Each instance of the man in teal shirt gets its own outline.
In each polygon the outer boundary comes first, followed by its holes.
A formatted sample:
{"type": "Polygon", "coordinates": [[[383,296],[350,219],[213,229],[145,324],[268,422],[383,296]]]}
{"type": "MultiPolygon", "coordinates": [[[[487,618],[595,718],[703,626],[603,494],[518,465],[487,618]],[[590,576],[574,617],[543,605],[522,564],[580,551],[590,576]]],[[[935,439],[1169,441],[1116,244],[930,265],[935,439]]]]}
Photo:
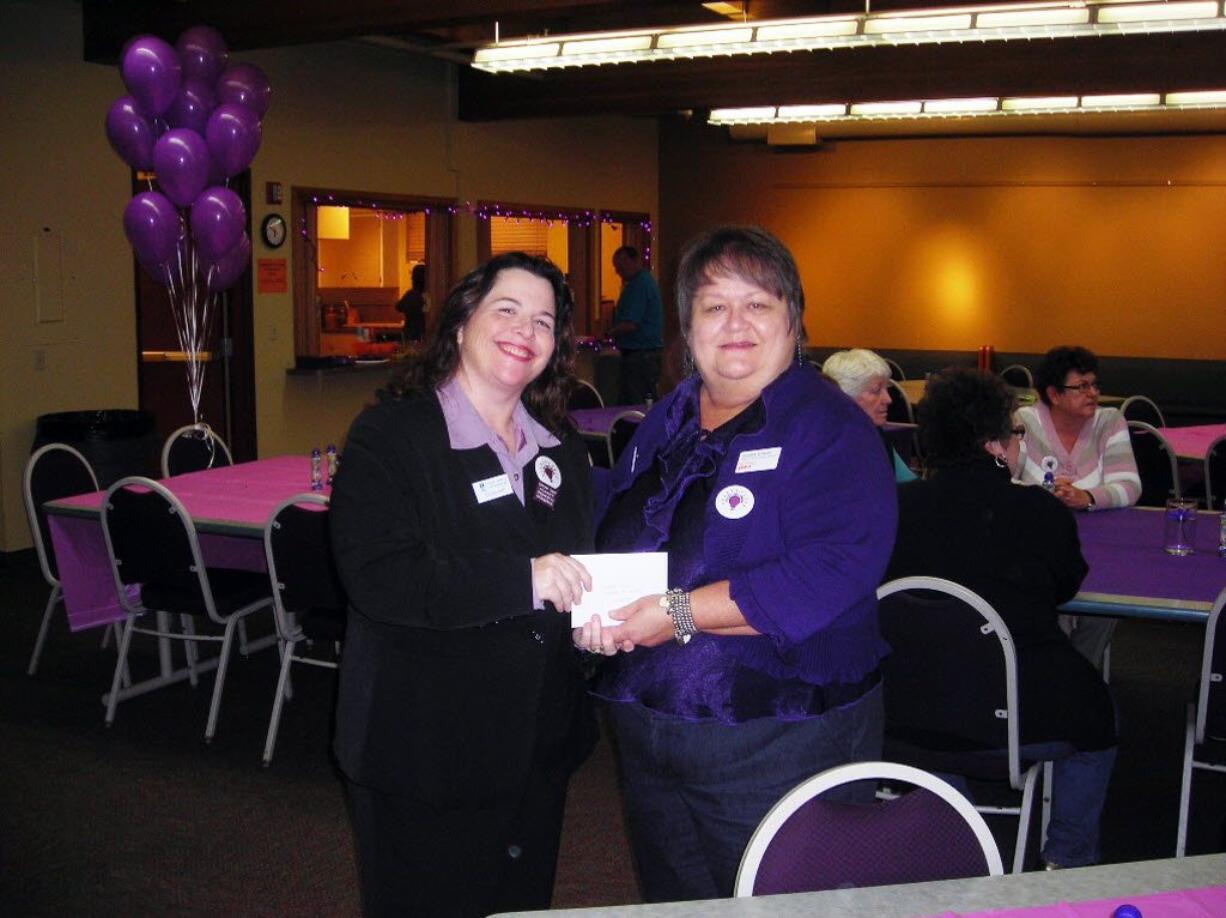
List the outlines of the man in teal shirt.
{"type": "Polygon", "coordinates": [[[609,330],[621,353],[619,372],[619,405],[639,405],[657,397],[657,387],[661,370],[663,341],[662,335],[663,315],[661,296],[655,280],[642,265],[639,253],[633,246],[622,246],[612,256],[613,267],[624,283],[613,316],[613,324],[609,330]]]}

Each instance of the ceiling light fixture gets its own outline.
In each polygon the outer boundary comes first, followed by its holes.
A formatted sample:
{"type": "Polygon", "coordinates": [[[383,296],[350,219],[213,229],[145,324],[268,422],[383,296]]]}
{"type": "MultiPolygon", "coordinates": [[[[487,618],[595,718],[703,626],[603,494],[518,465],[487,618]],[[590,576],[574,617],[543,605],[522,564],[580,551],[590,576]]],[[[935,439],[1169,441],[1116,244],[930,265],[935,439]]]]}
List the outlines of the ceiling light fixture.
{"type": "Polygon", "coordinates": [[[818,126],[866,121],[989,118],[1080,113],[1183,111],[1194,109],[1226,109],[1226,90],[1106,95],[1026,97],[981,97],[926,100],[888,101],[744,108],[713,109],[708,120],[715,125],[753,125],[810,124],[818,126]]]}
{"type": "Polygon", "coordinates": [[[664,61],[711,56],[976,41],[1080,37],[1221,30],[1226,29],[1222,0],[1059,0],[1045,2],[849,15],[614,32],[602,32],[496,42],[476,50],[471,66],[490,72],[516,72],[618,63],[664,61]]]}

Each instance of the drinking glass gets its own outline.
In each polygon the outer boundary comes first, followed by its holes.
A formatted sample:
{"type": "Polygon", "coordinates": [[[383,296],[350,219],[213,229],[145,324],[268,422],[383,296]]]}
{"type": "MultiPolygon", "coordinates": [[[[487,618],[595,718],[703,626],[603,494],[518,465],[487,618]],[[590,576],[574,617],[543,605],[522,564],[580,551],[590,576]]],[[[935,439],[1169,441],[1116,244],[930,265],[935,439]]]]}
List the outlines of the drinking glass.
{"type": "Polygon", "coordinates": [[[1194,552],[1194,547],[1197,516],[1197,500],[1173,498],[1166,500],[1164,530],[1164,549],[1169,555],[1186,556],[1194,552]]]}

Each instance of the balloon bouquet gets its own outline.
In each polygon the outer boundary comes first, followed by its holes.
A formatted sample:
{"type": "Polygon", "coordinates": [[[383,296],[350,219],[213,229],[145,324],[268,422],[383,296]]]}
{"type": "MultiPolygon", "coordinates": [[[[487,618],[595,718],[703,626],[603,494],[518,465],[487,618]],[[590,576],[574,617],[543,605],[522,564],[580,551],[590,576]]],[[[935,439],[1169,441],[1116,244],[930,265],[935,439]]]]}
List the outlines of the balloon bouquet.
{"type": "Polygon", "coordinates": [[[150,34],[132,38],[121,53],[121,74],[129,94],[116,99],[105,116],[108,141],[122,160],[135,170],[154,173],[160,190],[154,190],[153,181],[129,201],[122,216],[126,235],[143,269],[168,290],[181,350],[186,354],[188,389],[195,422],[200,423],[199,407],[204,378],[204,355],[219,294],[232,286],[243,273],[252,253],[244,204],[226,182],[249,166],[262,140],[261,119],[269,106],[270,86],[261,69],[249,64],[228,65],[229,53],[221,34],[207,25],[185,29],[174,46],[150,34]]]}

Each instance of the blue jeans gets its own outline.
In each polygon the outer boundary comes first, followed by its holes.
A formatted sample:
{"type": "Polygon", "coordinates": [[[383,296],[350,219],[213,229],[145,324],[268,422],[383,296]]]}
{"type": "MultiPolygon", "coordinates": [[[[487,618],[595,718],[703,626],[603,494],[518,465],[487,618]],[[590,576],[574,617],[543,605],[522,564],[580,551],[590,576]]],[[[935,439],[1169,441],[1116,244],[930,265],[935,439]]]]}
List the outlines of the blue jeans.
{"type": "MultiPolygon", "coordinates": [[[[644,900],[654,902],[730,897],[742,854],[759,822],[782,796],[807,778],[836,765],[880,758],[883,726],[882,690],[879,684],[855,702],[799,722],[763,718],[729,726],[715,721],[688,721],[624,701],[608,706],[618,742],[629,832],[644,900]]],[[[858,791],[871,801],[872,788],[860,787],[858,791]]]]}
{"type": "MultiPolygon", "coordinates": [[[[1047,839],[1041,854],[1044,861],[1062,867],[1076,867],[1098,863],[1100,859],[1100,821],[1117,749],[1113,747],[1103,750],[1079,751],[1070,743],[1063,740],[1039,743],[1023,744],[1019,749],[1021,758],[1033,761],[1053,761],[1051,796],[1052,800],[1047,839]]],[[[966,780],[960,776],[941,773],[942,777],[970,798],[966,780]]]]}

